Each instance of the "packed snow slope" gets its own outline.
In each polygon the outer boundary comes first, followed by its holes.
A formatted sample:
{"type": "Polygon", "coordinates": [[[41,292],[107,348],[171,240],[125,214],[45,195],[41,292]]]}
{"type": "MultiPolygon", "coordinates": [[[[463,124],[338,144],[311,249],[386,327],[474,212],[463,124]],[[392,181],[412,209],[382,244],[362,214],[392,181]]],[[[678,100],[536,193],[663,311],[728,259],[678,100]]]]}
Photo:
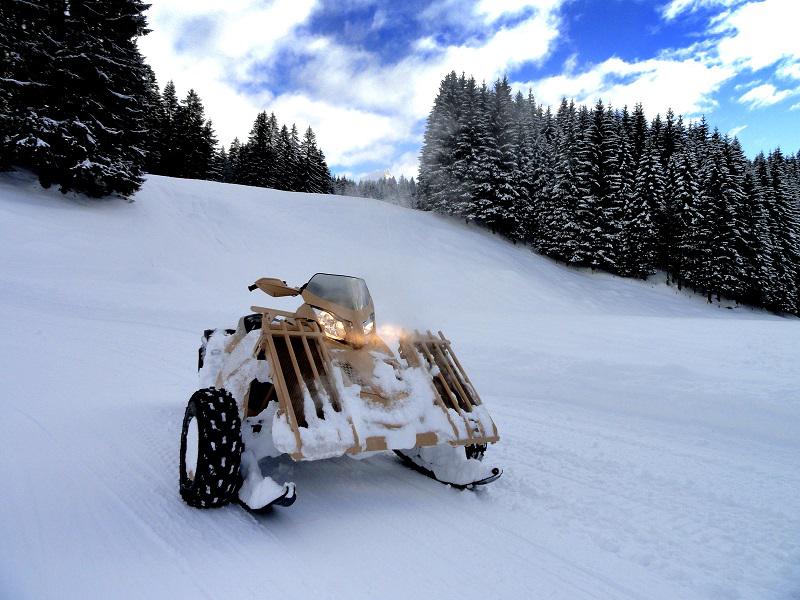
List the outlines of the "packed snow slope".
{"type": "Polygon", "coordinates": [[[664,286],[571,270],[459,222],[366,199],[309,195],[151,176],[133,203],[117,200],[94,201],[42,190],[24,174],[0,176],[0,292],[2,391],[0,408],[0,597],[18,599],[83,598],[476,598],[682,598],[799,598],[800,589],[800,321],[739,308],[728,310],[664,286]],[[502,440],[486,456],[506,469],[499,482],[475,492],[453,490],[405,468],[391,454],[276,466],[280,476],[297,482],[298,502],[258,518],[235,506],[205,512],[187,507],[178,496],[179,431],[186,401],[196,386],[196,353],[203,328],[232,326],[254,304],[296,307],[296,299],[274,300],[245,288],[259,276],[276,276],[299,285],[316,271],[360,275],[370,285],[380,325],[441,329],[449,336],[498,425],[502,440]]]}

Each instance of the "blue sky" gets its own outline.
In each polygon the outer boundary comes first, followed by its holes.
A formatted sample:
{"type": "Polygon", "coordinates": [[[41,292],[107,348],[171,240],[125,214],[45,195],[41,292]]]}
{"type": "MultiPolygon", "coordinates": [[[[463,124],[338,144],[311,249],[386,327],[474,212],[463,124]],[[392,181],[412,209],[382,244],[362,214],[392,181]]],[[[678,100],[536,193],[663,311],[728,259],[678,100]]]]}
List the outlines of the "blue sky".
{"type": "Polygon", "coordinates": [[[691,120],[703,115],[723,132],[738,136],[749,155],[778,146],[795,153],[800,147],[800,0],[521,0],[443,0],[439,1],[309,0],[154,0],[148,15],[152,32],[138,42],[162,84],[172,78],[182,96],[192,86],[202,97],[222,143],[228,145],[235,135],[245,139],[258,110],[274,111],[280,120],[314,127],[333,172],[358,177],[387,170],[396,175],[415,175],[424,122],[443,74],[453,69],[491,82],[506,73],[516,89],[532,90],[541,102],[554,105],[564,96],[592,104],[599,97],[617,107],[642,102],[650,117],[669,108],[691,120]]]}

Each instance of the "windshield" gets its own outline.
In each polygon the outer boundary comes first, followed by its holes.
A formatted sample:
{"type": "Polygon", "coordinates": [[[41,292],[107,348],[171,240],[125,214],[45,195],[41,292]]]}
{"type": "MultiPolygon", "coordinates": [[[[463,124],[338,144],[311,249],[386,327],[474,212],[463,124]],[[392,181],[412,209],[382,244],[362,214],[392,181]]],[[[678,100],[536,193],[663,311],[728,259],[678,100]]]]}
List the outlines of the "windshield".
{"type": "Polygon", "coordinates": [[[304,288],[309,292],[327,301],[338,304],[348,309],[359,310],[366,308],[372,301],[366,283],[363,279],[347,276],[318,273],[311,278],[304,288]]]}

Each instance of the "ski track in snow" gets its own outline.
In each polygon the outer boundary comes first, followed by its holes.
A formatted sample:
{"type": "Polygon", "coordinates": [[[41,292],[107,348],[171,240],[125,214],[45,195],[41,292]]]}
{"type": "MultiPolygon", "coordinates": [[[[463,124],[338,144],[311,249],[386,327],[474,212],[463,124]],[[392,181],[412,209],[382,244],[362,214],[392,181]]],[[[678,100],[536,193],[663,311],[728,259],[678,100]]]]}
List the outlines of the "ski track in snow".
{"type": "Polygon", "coordinates": [[[571,270],[456,221],[365,199],[300,194],[151,176],[133,204],[117,200],[92,201],[41,189],[25,174],[0,175],[0,313],[5,332],[0,345],[3,379],[0,469],[0,598],[508,598],[799,598],[800,587],[800,321],[743,308],[728,311],[668,287],[571,270]],[[459,492],[422,477],[387,453],[359,461],[346,458],[296,464],[285,458],[266,465],[279,479],[296,481],[299,498],[293,507],[256,517],[235,506],[201,512],[184,505],[177,493],[179,432],[185,403],[196,385],[196,349],[204,327],[231,327],[252,303],[292,309],[297,301],[247,293],[245,286],[261,276],[276,276],[298,285],[318,270],[364,276],[374,295],[378,323],[445,331],[499,427],[502,442],[490,448],[486,459],[505,468],[502,479],[482,490],[459,492]]]}

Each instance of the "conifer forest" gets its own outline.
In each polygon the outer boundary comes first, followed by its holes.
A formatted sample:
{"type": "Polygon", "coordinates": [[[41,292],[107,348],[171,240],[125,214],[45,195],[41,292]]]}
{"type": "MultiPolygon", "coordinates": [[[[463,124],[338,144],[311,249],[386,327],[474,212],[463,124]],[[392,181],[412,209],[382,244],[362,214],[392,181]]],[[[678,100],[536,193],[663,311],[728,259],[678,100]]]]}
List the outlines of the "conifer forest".
{"type": "Polygon", "coordinates": [[[426,125],[417,191],[418,207],[464,218],[567,264],[605,271],[626,277],[645,278],[659,270],[666,273],[668,282],[706,295],[708,300],[725,298],[779,312],[800,314],[800,153],[790,156],[777,149],[748,160],[738,141],[710,128],[704,119],[686,123],[670,111],[649,121],[642,106],[615,108],[598,101],[594,106],[581,106],[564,99],[555,111],[536,102],[533,93],[514,95],[506,78],[488,86],[453,71],[443,79],[426,125]]]}

